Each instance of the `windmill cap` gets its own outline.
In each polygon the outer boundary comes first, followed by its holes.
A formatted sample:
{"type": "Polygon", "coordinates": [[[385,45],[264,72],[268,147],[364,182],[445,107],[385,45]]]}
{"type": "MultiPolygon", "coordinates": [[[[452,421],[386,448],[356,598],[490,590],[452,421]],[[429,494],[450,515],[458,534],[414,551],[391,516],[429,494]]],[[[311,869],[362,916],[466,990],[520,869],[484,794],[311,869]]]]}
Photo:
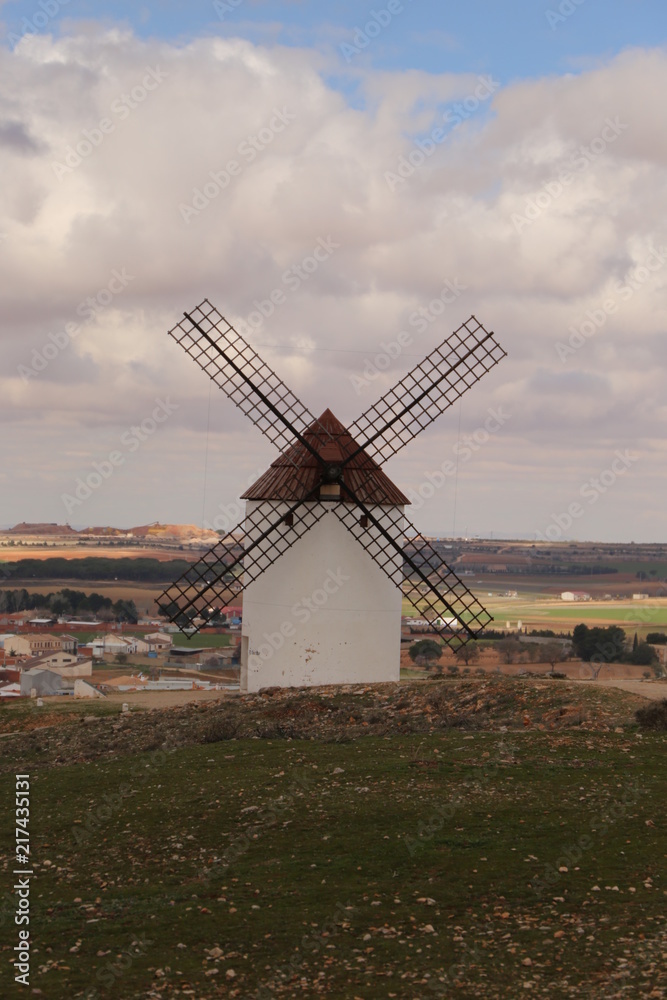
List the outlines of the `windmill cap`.
{"type": "MultiPolygon", "coordinates": [[[[298,440],[283,452],[260,478],[246,490],[241,499],[248,500],[280,500],[293,501],[310,496],[319,484],[321,467],[318,459],[298,440]]],[[[362,450],[344,467],[344,481],[361,501],[378,505],[405,506],[411,503],[380,468],[375,461],[362,450]]],[[[342,462],[357,451],[359,445],[328,407],[302,434],[325,463],[342,462]]]]}

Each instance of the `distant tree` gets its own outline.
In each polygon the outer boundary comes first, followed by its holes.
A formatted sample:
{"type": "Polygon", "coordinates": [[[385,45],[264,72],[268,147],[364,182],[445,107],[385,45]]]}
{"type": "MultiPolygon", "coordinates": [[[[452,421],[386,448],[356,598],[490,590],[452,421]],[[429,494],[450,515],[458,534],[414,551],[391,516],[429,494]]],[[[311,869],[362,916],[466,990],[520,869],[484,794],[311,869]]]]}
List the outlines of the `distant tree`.
{"type": "Polygon", "coordinates": [[[627,659],[632,665],[649,666],[657,662],[658,658],[654,649],[647,642],[640,642],[634,647],[627,659]]]}
{"type": "Polygon", "coordinates": [[[138,612],[135,604],[133,600],[121,600],[116,601],[113,605],[112,608],[119,622],[126,622],[132,624],[137,624],[138,620],[138,612]]]}
{"type": "Polygon", "coordinates": [[[536,643],[522,643],[522,651],[529,662],[534,663],[541,662],[543,658],[543,645],[536,643]]]}
{"type": "Polygon", "coordinates": [[[440,659],[442,655],[443,649],[442,645],[433,639],[422,639],[412,644],[409,650],[409,654],[412,660],[419,665],[430,667],[437,664],[436,669],[438,673],[442,673],[442,666],[437,663],[440,659]]]}
{"type": "Polygon", "coordinates": [[[480,653],[478,643],[474,641],[470,641],[458,647],[455,653],[457,660],[464,662],[466,666],[477,661],[479,658],[480,653]]]}
{"type": "Polygon", "coordinates": [[[522,651],[522,644],[517,640],[511,637],[507,637],[496,642],[494,647],[498,653],[501,660],[506,664],[510,664],[514,663],[522,651]]]}
{"type": "Polygon", "coordinates": [[[667,644],[667,633],[659,632],[653,632],[647,634],[646,641],[647,643],[657,645],[662,645],[667,644]]]}
{"type": "Polygon", "coordinates": [[[71,609],[69,602],[64,598],[57,595],[50,600],[50,611],[55,616],[59,616],[68,613],[71,609]]]}
{"type": "Polygon", "coordinates": [[[128,663],[128,656],[125,652],[120,652],[115,655],[115,662],[122,665],[128,663]]]}
{"type": "Polygon", "coordinates": [[[624,630],[619,626],[610,626],[605,628],[597,627],[590,628],[584,624],[578,624],[573,631],[572,643],[574,654],[585,662],[597,664],[597,674],[605,663],[617,662],[622,661],[626,654],[626,636],[624,630]]]}
{"type": "Polygon", "coordinates": [[[637,650],[638,644],[638,635],[636,631],[634,634],[633,644],[632,649],[633,653],[637,650]]]}
{"type": "Polygon", "coordinates": [[[545,662],[550,664],[552,672],[555,668],[556,664],[560,661],[563,656],[563,648],[562,644],[556,642],[543,644],[542,649],[542,656],[545,662]]]}

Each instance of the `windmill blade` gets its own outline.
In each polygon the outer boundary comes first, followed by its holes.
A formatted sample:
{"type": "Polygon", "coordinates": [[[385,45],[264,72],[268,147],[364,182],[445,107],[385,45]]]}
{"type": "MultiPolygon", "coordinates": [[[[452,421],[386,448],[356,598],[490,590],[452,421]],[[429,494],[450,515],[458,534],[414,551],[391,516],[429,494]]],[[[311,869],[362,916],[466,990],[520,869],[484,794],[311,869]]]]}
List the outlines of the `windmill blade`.
{"type": "Polygon", "coordinates": [[[332,508],[335,514],[389,578],[400,588],[406,576],[404,567],[407,563],[407,586],[402,588],[405,596],[448,645],[455,649],[472,639],[494,619],[455,573],[450,569],[428,540],[419,534],[397,507],[383,507],[381,513],[375,514],[343,484],[343,490],[354,503],[342,503],[332,508]],[[406,529],[414,531],[415,535],[404,547],[400,541],[406,529]],[[448,617],[452,623],[437,624],[448,617]]]}
{"type": "Polygon", "coordinates": [[[477,382],[507,354],[489,332],[472,316],[468,320],[349,427],[350,434],[360,442],[360,448],[381,464],[405,446],[477,382]]]}
{"type": "MultiPolygon", "coordinates": [[[[237,532],[244,535],[244,542],[221,540],[156,599],[158,606],[171,622],[182,623],[183,615],[190,620],[213,606],[229,604],[251,583],[259,577],[319,521],[332,506],[320,503],[304,503],[300,500],[292,504],[284,501],[263,502],[261,508],[253,509],[228,537],[233,539],[237,532]]],[[[201,625],[193,630],[199,632],[201,625]]]]}
{"type": "MultiPolygon", "coordinates": [[[[282,451],[298,439],[313,455],[317,455],[316,449],[303,438],[303,432],[317,422],[311,413],[244,339],[206,298],[202,303],[184,317],[169,333],[254,424],[282,451]]],[[[322,427],[322,443],[330,440],[327,432],[322,427]]]]}

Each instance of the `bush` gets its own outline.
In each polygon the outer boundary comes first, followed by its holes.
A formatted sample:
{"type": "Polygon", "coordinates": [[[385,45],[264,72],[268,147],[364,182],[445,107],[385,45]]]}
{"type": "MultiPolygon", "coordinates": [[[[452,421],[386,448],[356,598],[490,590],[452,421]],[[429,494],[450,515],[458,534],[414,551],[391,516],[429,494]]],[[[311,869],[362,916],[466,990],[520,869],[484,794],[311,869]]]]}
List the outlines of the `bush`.
{"type": "Polygon", "coordinates": [[[646,642],[650,644],[657,645],[663,645],[667,644],[667,633],[657,632],[647,633],[646,642]]]}
{"type": "Polygon", "coordinates": [[[567,675],[565,673],[557,672],[550,672],[550,673],[546,675],[554,679],[567,679],[567,675]]]}
{"type": "Polygon", "coordinates": [[[653,648],[645,642],[640,642],[632,651],[627,658],[627,662],[636,665],[649,666],[658,661],[657,654],[653,648]]]}
{"type": "Polygon", "coordinates": [[[442,645],[433,639],[423,639],[416,642],[410,646],[409,651],[410,658],[417,664],[430,666],[441,658],[443,651],[442,645]]]}
{"type": "Polygon", "coordinates": [[[235,738],[239,728],[239,724],[227,716],[223,715],[218,715],[206,721],[208,722],[201,735],[201,743],[215,743],[230,740],[235,738]]]}
{"type": "Polygon", "coordinates": [[[648,705],[637,710],[635,716],[637,721],[642,728],[656,730],[667,730],[667,698],[662,700],[653,702],[648,705]]]}

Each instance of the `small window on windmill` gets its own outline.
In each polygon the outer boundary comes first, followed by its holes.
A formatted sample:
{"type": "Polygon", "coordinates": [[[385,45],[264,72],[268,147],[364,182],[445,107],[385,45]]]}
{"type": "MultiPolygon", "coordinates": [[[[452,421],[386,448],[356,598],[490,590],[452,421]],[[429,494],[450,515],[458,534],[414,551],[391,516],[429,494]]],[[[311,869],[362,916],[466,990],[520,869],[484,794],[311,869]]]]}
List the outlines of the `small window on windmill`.
{"type": "Polygon", "coordinates": [[[292,527],[294,523],[294,514],[291,512],[284,516],[283,523],[287,526],[292,527]]]}
{"type": "Polygon", "coordinates": [[[362,514],[359,519],[359,525],[363,528],[367,528],[368,526],[368,516],[362,514]]]}

